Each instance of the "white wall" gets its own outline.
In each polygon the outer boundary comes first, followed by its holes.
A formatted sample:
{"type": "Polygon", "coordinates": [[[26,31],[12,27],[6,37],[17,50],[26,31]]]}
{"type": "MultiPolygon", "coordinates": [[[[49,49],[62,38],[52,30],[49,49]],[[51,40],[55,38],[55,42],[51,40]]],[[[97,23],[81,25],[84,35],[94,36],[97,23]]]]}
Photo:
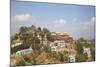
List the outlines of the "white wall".
{"type": "MultiPolygon", "coordinates": [[[[11,67],[9,66],[10,62],[10,8],[9,10],[10,6],[10,1],[8,0],[0,0],[0,67],[11,67]]],[[[100,17],[100,9],[99,5],[100,6],[99,2],[100,0],[96,0],[96,3],[95,0],[35,0],[38,1],[43,1],[50,2],[65,3],[80,4],[84,4],[95,5],[95,3],[97,7],[95,8],[97,8],[96,13],[96,18],[97,16],[96,20],[97,18],[96,22],[97,20],[96,25],[97,25],[96,28],[97,29],[96,34],[97,38],[96,36],[96,43],[97,41],[96,46],[96,62],[92,62],[78,63],[61,64],[49,65],[41,65],[35,67],[52,67],[50,66],[55,67],[55,66],[60,67],[86,67],[84,66],[89,67],[97,67],[99,66],[100,58],[100,51],[99,53],[100,49],[100,41],[99,43],[100,37],[100,30],[99,32],[100,26],[100,19],[99,21],[100,17]]]]}
{"type": "MultiPolygon", "coordinates": [[[[44,2],[48,2],[61,3],[65,3],[78,4],[84,4],[88,5],[86,4],[90,5],[94,5],[95,4],[95,0],[21,0],[22,1],[37,1],[42,2],[40,1],[44,2]]],[[[20,1],[20,0],[19,0],[19,1],[20,1]]]]}

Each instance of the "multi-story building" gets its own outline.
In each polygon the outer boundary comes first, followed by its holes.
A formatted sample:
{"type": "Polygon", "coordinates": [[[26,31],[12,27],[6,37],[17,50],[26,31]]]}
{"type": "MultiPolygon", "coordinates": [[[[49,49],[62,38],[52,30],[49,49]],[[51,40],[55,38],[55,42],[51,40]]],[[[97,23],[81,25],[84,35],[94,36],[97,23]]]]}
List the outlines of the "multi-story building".
{"type": "Polygon", "coordinates": [[[22,55],[26,55],[31,54],[33,50],[31,49],[33,48],[29,48],[27,49],[21,50],[16,52],[16,55],[21,56],[22,55]]]}

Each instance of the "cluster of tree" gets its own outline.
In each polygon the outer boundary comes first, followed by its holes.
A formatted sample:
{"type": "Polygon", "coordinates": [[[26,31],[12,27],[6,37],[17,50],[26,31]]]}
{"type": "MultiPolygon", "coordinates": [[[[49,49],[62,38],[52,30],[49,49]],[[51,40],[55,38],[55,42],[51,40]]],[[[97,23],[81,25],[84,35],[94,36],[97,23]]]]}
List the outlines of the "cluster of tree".
{"type": "Polygon", "coordinates": [[[11,54],[12,54],[20,50],[21,50],[29,48],[29,46],[25,44],[23,44],[18,46],[17,46],[13,48],[11,46],[11,54]]]}
{"type": "Polygon", "coordinates": [[[41,29],[40,27],[36,28],[33,24],[31,27],[28,27],[24,26],[19,29],[19,33],[15,34],[16,35],[12,37],[11,40],[11,45],[13,42],[13,40],[17,40],[19,37],[22,41],[23,39],[23,44],[22,45],[24,46],[18,46],[14,48],[11,48],[12,53],[17,51],[21,49],[20,48],[24,47],[23,48],[23,50],[25,46],[25,48],[28,47],[32,47],[32,49],[36,51],[36,50],[41,51],[41,49],[43,45],[39,43],[41,42],[40,41],[38,37],[36,36],[39,35],[42,37],[42,41],[44,36],[45,36],[45,33],[47,35],[47,39],[50,41],[54,40],[53,36],[51,36],[50,31],[46,28],[41,29]]]}
{"type": "Polygon", "coordinates": [[[90,47],[90,43],[89,45],[88,41],[83,38],[79,38],[75,43],[76,45],[76,49],[79,54],[82,54],[83,52],[83,47],[90,47]]]}
{"type": "Polygon", "coordinates": [[[87,55],[88,54],[78,54],[76,57],[76,61],[79,62],[86,62],[88,58],[87,55]]]}
{"type": "Polygon", "coordinates": [[[87,61],[88,57],[87,59],[87,54],[83,54],[83,47],[85,47],[90,48],[93,61],[94,59],[95,61],[95,43],[94,45],[88,42],[88,40],[86,40],[83,38],[78,38],[80,39],[76,40],[75,45],[76,45],[77,55],[77,62],[83,62],[87,61]]]}

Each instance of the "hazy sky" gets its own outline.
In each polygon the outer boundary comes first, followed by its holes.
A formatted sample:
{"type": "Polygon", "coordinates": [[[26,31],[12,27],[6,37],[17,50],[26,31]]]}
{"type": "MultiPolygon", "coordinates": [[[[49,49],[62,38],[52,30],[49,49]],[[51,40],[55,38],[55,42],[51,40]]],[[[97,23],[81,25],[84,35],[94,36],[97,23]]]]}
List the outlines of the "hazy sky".
{"type": "Polygon", "coordinates": [[[95,23],[95,8],[94,6],[84,5],[85,6],[79,5],[75,5],[59,4],[44,3],[28,2],[21,2],[11,1],[11,35],[13,35],[18,31],[21,26],[31,26],[32,24],[36,26],[36,27],[40,27],[39,26],[43,28],[43,27],[47,27],[50,31],[61,32],[68,32],[70,36],[71,36],[76,39],[80,37],[83,37],[87,39],[94,39],[95,31],[94,33],[95,29],[94,25],[95,23]]]}

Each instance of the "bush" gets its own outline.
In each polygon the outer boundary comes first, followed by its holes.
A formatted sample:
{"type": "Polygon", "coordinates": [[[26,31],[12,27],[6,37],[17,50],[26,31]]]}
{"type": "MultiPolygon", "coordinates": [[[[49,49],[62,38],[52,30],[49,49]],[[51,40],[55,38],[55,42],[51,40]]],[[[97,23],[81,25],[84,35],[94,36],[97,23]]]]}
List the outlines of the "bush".
{"type": "Polygon", "coordinates": [[[29,46],[25,44],[24,44],[17,46],[13,48],[11,48],[11,54],[12,54],[18,51],[29,48],[29,46]]]}
{"type": "Polygon", "coordinates": [[[81,55],[77,55],[76,60],[78,62],[86,62],[88,59],[87,54],[79,54],[81,55]]]}

